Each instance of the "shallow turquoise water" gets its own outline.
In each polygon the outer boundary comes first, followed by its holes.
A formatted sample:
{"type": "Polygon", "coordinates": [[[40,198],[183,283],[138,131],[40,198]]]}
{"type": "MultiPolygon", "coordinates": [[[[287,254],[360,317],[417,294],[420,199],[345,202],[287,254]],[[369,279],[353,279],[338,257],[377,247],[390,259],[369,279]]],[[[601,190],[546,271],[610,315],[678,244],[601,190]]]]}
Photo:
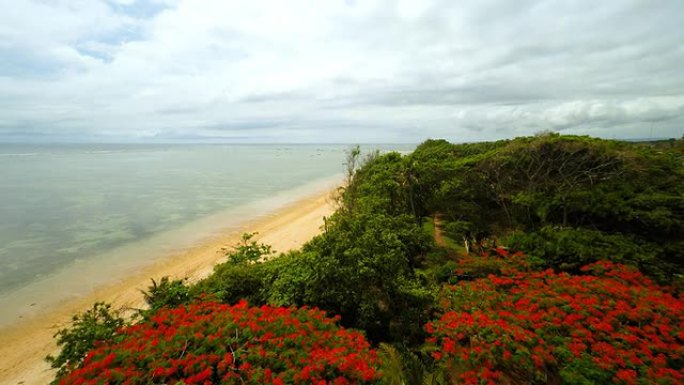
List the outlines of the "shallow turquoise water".
{"type": "MultiPolygon", "coordinates": [[[[65,268],[124,245],[135,243],[219,212],[240,207],[301,186],[338,175],[344,170],[344,152],[351,146],[345,145],[117,145],[111,144],[39,145],[0,144],[0,276],[0,296],[8,294],[65,268]]],[[[371,146],[384,149],[407,149],[411,146],[371,146]]]]}

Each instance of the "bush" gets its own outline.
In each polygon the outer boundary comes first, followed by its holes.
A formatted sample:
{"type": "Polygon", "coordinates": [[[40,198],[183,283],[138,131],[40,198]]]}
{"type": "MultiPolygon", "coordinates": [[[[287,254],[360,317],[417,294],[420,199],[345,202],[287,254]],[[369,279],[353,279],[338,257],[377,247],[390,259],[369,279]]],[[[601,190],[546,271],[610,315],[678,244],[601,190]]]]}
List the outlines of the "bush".
{"type": "Polygon", "coordinates": [[[629,235],[614,234],[593,230],[578,228],[556,228],[548,226],[534,232],[527,233],[519,232],[511,234],[505,238],[504,242],[512,248],[525,251],[529,255],[537,258],[540,263],[540,267],[549,267],[575,273],[584,265],[595,262],[600,259],[609,259],[614,262],[627,264],[637,267],[650,276],[657,279],[662,283],[671,283],[672,279],[668,263],[657,259],[657,254],[662,253],[662,248],[655,244],[646,244],[629,235]]]}
{"type": "Polygon", "coordinates": [[[497,275],[515,270],[520,270],[527,271],[531,269],[534,259],[527,256],[519,251],[512,253],[507,249],[502,247],[485,249],[479,254],[471,253],[465,254],[457,260],[456,266],[452,273],[457,280],[472,280],[478,278],[483,278],[492,274],[497,275]]]}
{"type": "Polygon", "coordinates": [[[189,303],[191,300],[190,287],[186,286],[183,280],[170,280],[169,277],[162,277],[159,282],[158,282],[151,278],[152,283],[147,290],[142,292],[149,309],[143,312],[143,315],[149,313],[153,313],[164,307],[176,307],[180,305],[189,303]]]}
{"type": "Polygon", "coordinates": [[[270,276],[274,274],[280,264],[283,257],[272,259],[267,258],[275,253],[271,246],[253,241],[252,238],[258,233],[244,233],[241,241],[237,244],[227,253],[228,261],[215,266],[213,274],[192,287],[189,293],[195,298],[207,294],[224,303],[233,304],[245,298],[251,305],[258,305],[265,304],[269,296],[270,285],[268,281],[270,276]]]}
{"type": "Polygon", "coordinates": [[[224,303],[231,304],[236,303],[242,299],[246,299],[251,305],[260,305],[266,302],[266,291],[269,287],[264,284],[266,278],[266,274],[273,262],[249,264],[236,264],[226,263],[216,266],[212,275],[201,281],[192,287],[191,292],[194,297],[198,297],[203,294],[211,296],[224,303]]]}
{"type": "Polygon", "coordinates": [[[122,330],[123,338],[119,341],[99,346],[88,354],[82,366],[61,380],[60,384],[107,383],[142,384],[160,383],[177,384],[280,384],[291,383],[368,384],[379,381],[378,362],[375,352],[359,332],[338,327],[335,319],[326,317],[324,312],[314,309],[302,308],[250,307],[243,301],[233,306],[214,303],[196,303],[172,309],[164,308],[148,321],[122,330]]]}
{"type": "Polygon", "coordinates": [[[251,240],[259,233],[253,232],[255,233],[244,233],[240,242],[234,246],[232,250],[227,253],[228,261],[229,263],[234,264],[255,263],[267,258],[276,252],[272,250],[271,245],[267,245],[251,240]]]}
{"type": "Polygon", "coordinates": [[[453,383],[477,384],[486,383],[556,383],[579,384],[613,383],[624,384],[678,384],[684,382],[684,333],[681,326],[684,322],[684,307],[682,301],[654,283],[633,268],[602,261],[581,269],[586,275],[557,274],[550,270],[539,272],[525,272],[512,269],[500,276],[491,276],[450,287],[441,301],[443,314],[439,319],[427,325],[428,343],[435,347],[433,357],[448,373],[453,383]]]}
{"type": "Polygon", "coordinates": [[[298,305],[309,304],[342,316],[343,325],[364,329],[372,341],[401,340],[404,336],[392,335],[393,324],[400,322],[420,329],[420,319],[406,316],[418,315],[415,308],[406,308],[407,304],[430,303],[429,293],[422,293],[413,289],[419,284],[411,266],[411,259],[428,252],[430,239],[409,215],[404,215],[393,217],[382,215],[356,214],[351,216],[333,218],[327,232],[315,238],[304,246],[299,260],[295,259],[285,266],[279,277],[272,283],[280,298],[293,298],[298,305]]]}
{"type": "Polygon", "coordinates": [[[46,359],[54,369],[58,369],[56,377],[58,379],[80,365],[88,353],[98,342],[107,341],[112,341],[117,332],[124,324],[123,318],[115,311],[111,311],[111,305],[102,302],[94,303],[92,308],[82,313],[73,316],[71,326],[60,330],[54,335],[57,344],[60,348],[60,353],[56,356],[47,355],[46,359]]]}

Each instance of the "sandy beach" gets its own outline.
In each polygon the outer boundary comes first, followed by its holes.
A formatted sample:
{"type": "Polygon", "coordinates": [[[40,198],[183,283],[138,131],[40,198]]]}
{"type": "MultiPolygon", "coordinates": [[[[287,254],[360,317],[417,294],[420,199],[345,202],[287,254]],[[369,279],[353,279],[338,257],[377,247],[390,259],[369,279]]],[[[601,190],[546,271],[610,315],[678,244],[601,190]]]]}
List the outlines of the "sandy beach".
{"type": "Polygon", "coordinates": [[[140,308],[144,304],[140,290],[147,288],[150,283],[150,278],[159,278],[166,275],[175,278],[187,278],[191,281],[197,280],[210,274],[215,264],[224,260],[224,249],[236,244],[244,232],[258,232],[257,241],[272,245],[277,252],[283,252],[299,247],[320,232],[324,217],[335,211],[330,201],[330,192],[325,192],[304,198],[261,218],[243,222],[239,230],[213,237],[181,253],[163,259],[141,269],[136,273],[125,277],[115,283],[96,288],[93,292],[80,298],[68,301],[29,319],[25,319],[19,324],[0,329],[0,384],[27,385],[49,383],[53,377],[53,372],[42,358],[56,351],[53,335],[58,329],[67,325],[72,315],[88,308],[96,301],[105,301],[111,303],[117,308],[140,308]]]}

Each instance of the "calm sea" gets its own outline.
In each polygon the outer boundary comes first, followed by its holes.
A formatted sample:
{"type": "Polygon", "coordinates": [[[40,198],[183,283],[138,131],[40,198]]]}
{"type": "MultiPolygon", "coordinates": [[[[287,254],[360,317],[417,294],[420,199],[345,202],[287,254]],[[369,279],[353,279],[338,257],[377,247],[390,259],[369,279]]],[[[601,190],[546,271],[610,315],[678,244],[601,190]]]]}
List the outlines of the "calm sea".
{"type": "MultiPolygon", "coordinates": [[[[175,232],[172,238],[178,241],[182,232],[189,233],[187,240],[196,239],[231,221],[243,220],[254,212],[274,209],[322,186],[340,181],[344,166],[344,153],[351,147],[347,145],[161,145],[97,144],[39,145],[0,144],[0,302],[28,285],[54,276],[64,269],[70,269],[109,252],[152,239],[164,239],[163,234],[175,232]]],[[[411,146],[383,146],[361,146],[364,150],[376,149],[409,150],[411,146]]]]}

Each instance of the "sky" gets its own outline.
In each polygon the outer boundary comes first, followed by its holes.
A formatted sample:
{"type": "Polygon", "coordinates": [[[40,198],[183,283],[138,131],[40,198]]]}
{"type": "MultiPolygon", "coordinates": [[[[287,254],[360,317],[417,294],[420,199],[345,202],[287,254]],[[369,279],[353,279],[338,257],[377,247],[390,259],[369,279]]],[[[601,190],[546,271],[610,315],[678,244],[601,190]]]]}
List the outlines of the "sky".
{"type": "Polygon", "coordinates": [[[461,142],[501,139],[547,131],[613,138],[680,137],[684,134],[684,0],[541,1],[523,0],[414,0],[388,1],[340,0],[0,0],[0,141],[193,142],[416,143],[431,137],[461,142]]]}

